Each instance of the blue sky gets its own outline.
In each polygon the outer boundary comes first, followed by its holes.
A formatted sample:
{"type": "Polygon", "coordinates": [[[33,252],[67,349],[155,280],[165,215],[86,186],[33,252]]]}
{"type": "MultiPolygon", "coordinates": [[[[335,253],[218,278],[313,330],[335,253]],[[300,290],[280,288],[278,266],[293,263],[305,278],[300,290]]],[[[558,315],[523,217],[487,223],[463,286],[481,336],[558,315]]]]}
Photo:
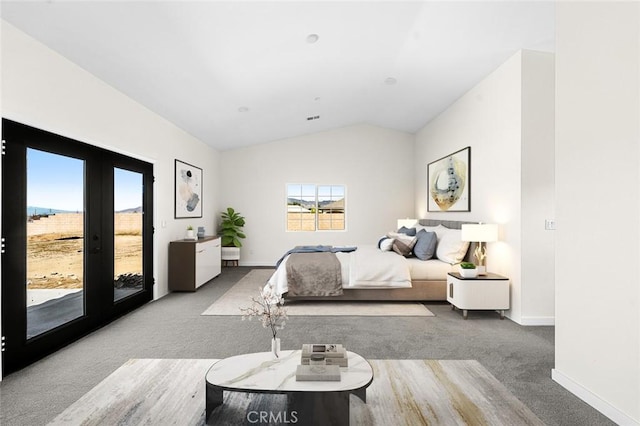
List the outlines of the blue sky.
{"type": "Polygon", "coordinates": [[[300,199],[308,201],[314,201],[316,197],[316,192],[319,201],[332,200],[336,200],[344,198],[344,186],[340,185],[325,185],[303,184],[287,184],[287,197],[300,199]]]}
{"type": "MultiPolygon", "coordinates": [[[[27,153],[27,205],[54,209],[74,211],[83,211],[83,179],[84,161],[77,159],[28,148],[27,153]]],[[[142,206],[142,174],[116,168],[114,173],[115,187],[115,211],[142,206]]]]}

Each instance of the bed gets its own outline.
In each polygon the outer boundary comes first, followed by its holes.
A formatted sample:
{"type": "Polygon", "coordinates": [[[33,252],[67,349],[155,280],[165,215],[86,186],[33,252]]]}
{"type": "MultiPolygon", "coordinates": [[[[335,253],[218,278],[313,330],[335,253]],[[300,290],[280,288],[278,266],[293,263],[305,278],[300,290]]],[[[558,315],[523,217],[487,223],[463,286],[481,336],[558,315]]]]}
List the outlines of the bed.
{"type": "Polygon", "coordinates": [[[328,253],[313,253],[298,255],[306,259],[311,269],[301,277],[310,287],[330,270],[332,275],[340,275],[341,287],[340,291],[324,291],[311,294],[303,291],[296,294],[288,287],[295,272],[288,263],[297,255],[288,253],[284,256],[267,284],[287,300],[401,301],[446,301],[446,274],[456,270],[455,263],[469,260],[474,248],[473,244],[461,242],[459,237],[462,224],[476,222],[446,221],[421,218],[415,230],[421,234],[434,232],[437,240],[432,259],[423,260],[413,256],[406,257],[401,254],[403,247],[384,250],[384,246],[390,238],[398,245],[402,246],[403,239],[396,233],[389,233],[376,244],[358,246],[356,250],[337,247],[318,250],[322,252],[331,251],[339,263],[333,266],[333,270],[323,263],[329,259],[328,253]]]}

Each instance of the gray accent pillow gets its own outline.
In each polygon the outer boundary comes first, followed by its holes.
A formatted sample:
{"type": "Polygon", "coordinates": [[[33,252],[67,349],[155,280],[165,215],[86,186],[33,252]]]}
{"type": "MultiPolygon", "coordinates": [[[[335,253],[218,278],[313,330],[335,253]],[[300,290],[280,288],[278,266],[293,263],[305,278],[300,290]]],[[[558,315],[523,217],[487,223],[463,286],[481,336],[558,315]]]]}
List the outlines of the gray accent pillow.
{"type": "Polygon", "coordinates": [[[399,229],[398,229],[397,233],[401,233],[405,234],[409,236],[416,236],[416,228],[407,228],[404,226],[403,226],[399,229]]]}
{"type": "Polygon", "coordinates": [[[437,237],[436,232],[431,232],[421,229],[416,235],[416,242],[413,248],[413,254],[418,258],[422,260],[427,260],[432,259],[436,251],[437,237]]]}

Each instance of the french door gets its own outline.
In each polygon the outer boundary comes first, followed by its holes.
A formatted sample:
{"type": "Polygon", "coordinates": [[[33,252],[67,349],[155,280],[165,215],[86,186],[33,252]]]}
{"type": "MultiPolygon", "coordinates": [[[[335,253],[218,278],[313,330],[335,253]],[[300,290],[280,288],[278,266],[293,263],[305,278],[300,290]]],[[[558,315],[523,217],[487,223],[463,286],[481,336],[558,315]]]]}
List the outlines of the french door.
{"type": "Polygon", "coordinates": [[[153,168],[151,164],[18,123],[3,118],[2,207],[2,234],[4,245],[2,252],[2,334],[4,338],[3,373],[8,374],[52,352],[152,299],[153,275],[153,243],[152,206],[153,168]]]}

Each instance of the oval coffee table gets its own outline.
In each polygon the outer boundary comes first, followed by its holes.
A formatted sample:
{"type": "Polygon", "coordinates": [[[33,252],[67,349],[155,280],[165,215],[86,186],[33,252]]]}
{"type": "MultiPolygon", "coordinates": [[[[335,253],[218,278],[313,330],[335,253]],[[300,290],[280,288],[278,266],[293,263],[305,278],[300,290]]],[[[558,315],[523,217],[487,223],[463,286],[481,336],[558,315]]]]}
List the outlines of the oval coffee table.
{"type": "Polygon", "coordinates": [[[348,367],[341,367],[341,381],[296,381],[296,368],[301,362],[301,350],[282,351],[279,358],[274,359],[272,352],[255,353],[233,356],[216,362],[206,374],[206,417],[207,421],[215,408],[223,403],[223,391],[254,393],[287,394],[287,408],[290,418],[295,417],[300,424],[309,425],[349,425],[349,395],[354,394],[366,403],[366,388],[373,382],[373,371],[370,364],[358,354],[347,351],[348,367]]]}

